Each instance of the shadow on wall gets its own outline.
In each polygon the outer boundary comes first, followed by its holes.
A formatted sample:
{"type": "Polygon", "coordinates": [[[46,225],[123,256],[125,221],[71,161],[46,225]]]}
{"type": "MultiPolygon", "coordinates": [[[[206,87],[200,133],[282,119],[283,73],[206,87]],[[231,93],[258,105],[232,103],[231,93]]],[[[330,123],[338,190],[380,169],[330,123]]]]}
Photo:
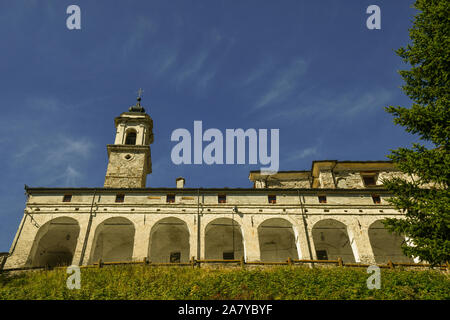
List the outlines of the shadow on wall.
{"type": "Polygon", "coordinates": [[[150,240],[148,256],[151,262],[158,263],[170,263],[168,262],[176,263],[178,262],[185,263],[189,262],[190,247],[189,240],[190,240],[188,227],[186,223],[180,219],[171,217],[169,218],[165,218],[157,222],[152,228],[150,235],[150,240]]]}
{"type": "Polygon", "coordinates": [[[48,266],[50,267],[71,265],[75,251],[80,230],[80,227],[78,223],[75,219],[67,217],[60,217],[52,220],[43,225],[39,230],[34,241],[26,266],[36,267],[41,266],[48,266]]]}
{"type": "Polygon", "coordinates": [[[327,219],[319,221],[315,224],[312,230],[312,234],[315,248],[318,259],[323,260],[337,260],[340,256],[344,262],[354,263],[355,259],[348,235],[346,226],[342,223],[333,219],[327,219]]]}
{"type": "Polygon", "coordinates": [[[409,258],[408,256],[404,255],[401,249],[401,245],[405,242],[405,238],[391,233],[387,231],[381,221],[382,220],[378,220],[371,225],[368,232],[370,241],[373,251],[376,263],[387,263],[389,260],[397,262],[406,263],[414,263],[413,259],[409,258]]]}
{"type": "Polygon", "coordinates": [[[205,233],[205,259],[221,259],[228,260],[239,259],[244,256],[244,247],[241,227],[238,222],[229,218],[219,218],[212,221],[206,226],[205,233]]]}
{"type": "Polygon", "coordinates": [[[135,231],[134,224],[128,219],[121,217],[108,218],[96,228],[93,245],[91,258],[89,263],[91,264],[101,260],[105,262],[131,261],[133,252],[135,231]]]}
{"type": "Polygon", "coordinates": [[[280,262],[286,261],[289,257],[293,259],[298,259],[298,251],[293,227],[291,223],[285,219],[273,218],[264,221],[258,228],[258,234],[260,250],[260,257],[261,261],[280,262]]]}

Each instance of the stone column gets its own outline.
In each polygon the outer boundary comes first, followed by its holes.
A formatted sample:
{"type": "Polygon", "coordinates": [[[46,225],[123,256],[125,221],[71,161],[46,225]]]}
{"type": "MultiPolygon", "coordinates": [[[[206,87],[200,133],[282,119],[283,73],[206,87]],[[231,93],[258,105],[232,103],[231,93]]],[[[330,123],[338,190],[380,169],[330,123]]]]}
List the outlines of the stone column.
{"type": "MultiPolygon", "coordinates": [[[[84,243],[86,238],[88,225],[89,221],[89,215],[86,215],[82,216],[77,219],[80,226],[80,232],[78,237],[76,246],[72,262],[73,265],[77,265],[79,266],[82,262],[81,260],[84,243]]],[[[92,229],[91,227],[91,231],[88,236],[88,241],[92,241],[93,238],[92,229]]],[[[87,260],[86,253],[85,251],[84,259],[85,265],[87,260]]],[[[87,250],[87,245],[86,248],[87,250]]]]}
{"type": "Polygon", "coordinates": [[[309,248],[311,251],[311,259],[316,260],[317,258],[316,252],[313,235],[313,231],[312,224],[308,224],[307,229],[307,234],[308,232],[307,238],[305,235],[305,238],[309,240],[308,254],[309,256],[309,248]]]}
{"type": "MultiPolygon", "coordinates": [[[[243,225],[242,228],[244,240],[245,250],[245,261],[260,261],[260,250],[258,232],[257,228],[254,226],[252,226],[250,221],[246,221],[243,225]]],[[[244,220],[251,220],[248,218],[244,220]]]]}
{"type": "Polygon", "coordinates": [[[375,259],[373,251],[371,245],[368,232],[368,228],[366,226],[362,226],[356,221],[350,225],[348,225],[347,230],[350,242],[356,262],[372,264],[375,264],[375,259]]]}
{"type": "Polygon", "coordinates": [[[121,125],[120,123],[116,129],[116,135],[114,144],[124,144],[124,136],[125,124],[121,123],[121,125]]]}
{"type": "Polygon", "coordinates": [[[134,244],[132,258],[133,261],[143,261],[144,257],[148,257],[150,237],[151,224],[146,224],[135,222],[135,229],[134,244]]]}
{"type": "Polygon", "coordinates": [[[314,250],[312,244],[313,240],[312,239],[312,234],[309,230],[305,229],[305,223],[301,215],[295,218],[297,222],[294,226],[294,230],[297,240],[296,244],[299,252],[299,259],[313,259],[312,254],[314,250]]]}
{"type": "MultiPolygon", "coordinates": [[[[198,224],[197,218],[197,214],[195,214],[194,217],[188,219],[191,221],[188,225],[189,233],[189,238],[190,250],[189,259],[190,259],[195,256],[195,259],[199,259],[197,252],[198,240],[198,233],[197,222],[198,224]]],[[[202,241],[200,241],[201,245],[202,241]]]]}
{"type": "Polygon", "coordinates": [[[137,129],[136,141],[136,145],[143,145],[144,133],[144,128],[143,124],[140,124],[137,129]]]}
{"type": "MultiPolygon", "coordinates": [[[[200,214],[200,231],[199,229],[200,237],[200,244],[199,242],[200,248],[200,257],[196,259],[205,259],[205,234],[205,229],[207,224],[204,223],[205,216],[202,214],[200,214]]],[[[197,228],[197,223],[196,226],[197,228]]]]}

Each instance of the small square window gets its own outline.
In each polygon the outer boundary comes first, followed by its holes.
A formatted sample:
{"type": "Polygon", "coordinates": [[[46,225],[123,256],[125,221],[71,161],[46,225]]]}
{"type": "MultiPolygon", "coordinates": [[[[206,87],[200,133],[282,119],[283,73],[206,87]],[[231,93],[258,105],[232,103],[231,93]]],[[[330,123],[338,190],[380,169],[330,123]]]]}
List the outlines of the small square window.
{"type": "Polygon", "coordinates": [[[116,197],[115,202],[118,203],[123,203],[124,201],[125,195],[123,194],[117,194],[116,197]]]}
{"type": "Polygon", "coordinates": [[[320,260],[328,260],[328,258],[327,251],[325,250],[318,250],[316,251],[317,259],[320,260]]]}
{"type": "Polygon", "coordinates": [[[372,199],[374,204],[380,204],[381,202],[381,197],[378,195],[372,195],[372,199]]]}
{"type": "Polygon", "coordinates": [[[181,253],[179,252],[173,252],[171,253],[170,254],[170,263],[180,263],[181,259],[181,253]]]}
{"type": "Polygon", "coordinates": [[[327,203],[327,197],[325,195],[322,195],[318,196],[319,203],[327,203]]]}
{"type": "Polygon", "coordinates": [[[375,186],[376,184],[375,176],[363,176],[363,181],[365,186],[375,186]]]}
{"type": "Polygon", "coordinates": [[[268,202],[271,204],[276,204],[276,195],[268,195],[268,202]]]}
{"type": "Polygon", "coordinates": [[[230,251],[231,252],[223,252],[223,260],[234,260],[234,252],[230,251]]]}
{"type": "Polygon", "coordinates": [[[218,197],[218,203],[226,203],[226,195],[222,194],[219,194],[218,197]]]}
{"type": "Polygon", "coordinates": [[[175,203],[175,194],[168,194],[166,198],[166,202],[169,203],[175,203]]]}
{"type": "Polygon", "coordinates": [[[73,195],[64,195],[63,198],[63,202],[71,202],[72,196],[73,195]]]}

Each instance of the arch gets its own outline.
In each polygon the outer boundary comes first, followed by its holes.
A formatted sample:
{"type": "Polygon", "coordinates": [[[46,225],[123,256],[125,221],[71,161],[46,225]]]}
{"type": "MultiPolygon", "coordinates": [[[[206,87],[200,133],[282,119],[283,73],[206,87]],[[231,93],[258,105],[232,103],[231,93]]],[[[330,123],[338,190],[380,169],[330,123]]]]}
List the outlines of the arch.
{"type": "Polygon", "coordinates": [[[325,219],[317,222],[313,227],[312,234],[317,257],[320,260],[337,260],[340,256],[344,262],[355,262],[355,259],[349,238],[346,225],[334,219],[325,219]]]}
{"type": "Polygon", "coordinates": [[[93,263],[101,259],[105,262],[122,261],[131,261],[133,252],[135,229],[134,224],[126,218],[122,217],[115,217],[107,219],[97,226],[94,238],[90,263],[93,263]]]}
{"type": "Polygon", "coordinates": [[[261,261],[269,261],[277,262],[286,261],[289,257],[293,259],[298,259],[298,248],[296,244],[296,238],[292,223],[282,218],[270,218],[261,223],[258,227],[258,235],[261,261]]]}
{"type": "Polygon", "coordinates": [[[80,227],[78,221],[69,217],[59,217],[49,221],[42,226],[37,233],[35,238],[27,265],[34,267],[43,266],[48,266],[50,267],[71,265],[75,251],[80,231],[80,227]]]}
{"type": "Polygon", "coordinates": [[[148,254],[150,261],[158,263],[179,262],[189,262],[190,246],[190,234],[186,222],[178,218],[173,217],[169,217],[159,220],[152,228],[150,234],[150,240],[148,254]]]}
{"type": "Polygon", "coordinates": [[[217,218],[210,222],[205,229],[205,259],[241,259],[244,255],[244,242],[241,227],[235,220],[228,218],[217,218]]]}
{"type": "Polygon", "coordinates": [[[127,129],[125,143],[127,145],[135,145],[136,143],[137,134],[136,130],[132,129],[128,130],[127,129]]]}
{"type": "Polygon", "coordinates": [[[376,263],[385,263],[389,260],[396,262],[408,262],[412,263],[413,259],[410,258],[403,253],[401,249],[401,245],[406,241],[405,238],[395,234],[390,233],[384,226],[380,219],[371,224],[368,230],[369,238],[370,242],[374,255],[376,263]]]}

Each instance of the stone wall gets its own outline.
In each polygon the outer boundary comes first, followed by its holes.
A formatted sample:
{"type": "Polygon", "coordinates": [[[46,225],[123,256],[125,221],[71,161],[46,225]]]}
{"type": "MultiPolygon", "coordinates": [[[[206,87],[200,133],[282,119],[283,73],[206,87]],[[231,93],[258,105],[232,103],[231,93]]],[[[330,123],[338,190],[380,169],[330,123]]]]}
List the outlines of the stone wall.
{"type": "Polygon", "coordinates": [[[9,255],[9,253],[7,252],[0,252],[0,271],[2,270],[6,262],[9,255]]]}
{"type": "Polygon", "coordinates": [[[253,170],[250,174],[250,180],[254,182],[255,189],[266,188],[277,188],[326,189],[360,189],[378,187],[383,186],[383,179],[388,179],[394,177],[401,177],[408,180],[411,179],[396,169],[392,163],[388,162],[356,162],[346,161],[342,162],[336,161],[320,161],[313,164],[313,170],[309,171],[281,171],[272,175],[263,175],[259,172],[253,170]],[[365,186],[363,176],[370,176],[375,178],[375,186],[365,186]]]}
{"type": "Polygon", "coordinates": [[[301,259],[317,258],[316,250],[328,250],[329,258],[337,254],[348,261],[369,262],[384,258],[398,255],[385,240],[378,239],[376,244],[371,243],[369,232],[374,223],[386,217],[403,217],[400,213],[386,203],[387,193],[381,193],[381,204],[374,204],[368,190],[336,190],[326,192],[326,203],[319,203],[317,191],[303,192],[299,194],[294,190],[280,190],[268,191],[251,189],[245,190],[239,189],[201,190],[199,199],[195,189],[148,189],[124,191],[125,199],[123,203],[115,203],[116,191],[102,189],[97,191],[92,217],[90,213],[93,191],[83,190],[52,190],[46,191],[42,189],[30,192],[26,208],[27,213],[24,217],[22,232],[18,235],[15,251],[7,262],[7,267],[35,266],[37,253],[46,246],[40,246],[41,240],[55,245],[53,252],[71,252],[73,264],[92,263],[103,256],[108,259],[122,259],[127,256],[134,261],[150,257],[154,260],[168,262],[180,253],[182,262],[191,257],[202,258],[220,256],[235,249],[235,257],[242,255],[246,261],[258,261],[266,259],[284,260],[288,254],[301,259]],[[333,239],[344,239],[342,244],[349,245],[345,252],[333,252],[329,247],[335,245],[333,239]],[[337,226],[331,234],[320,234],[322,224],[337,226]],[[62,203],[63,194],[73,193],[72,202],[62,203]],[[218,204],[218,193],[227,193],[226,203],[218,204]],[[176,194],[175,203],[166,203],[167,194],[176,194]],[[271,205],[268,201],[268,193],[276,195],[276,203],[271,205]],[[99,247],[105,238],[110,246],[103,249],[99,247]],[[69,222],[77,234],[63,227],[69,222]],[[231,230],[235,230],[233,243],[231,230]],[[72,248],[68,245],[77,239],[72,248]],[[107,240],[113,234],[114,241],[107,240]]]}
{"type": "Polygon", "coordinates": [[[310,181],[306,179],[307,180],[294,180],[274,181],[270,181],[268,182],[266,187],[269,188],[310,188],[310,181]]]}
{"type": "Polygon", "coordinates": [[[119,188],[143,188],[146,184],[146,179],[149,169],[149,146],[136,146],[114,145],[108,145],[109,160],[105,180],[104,187],[119,188]]]}

